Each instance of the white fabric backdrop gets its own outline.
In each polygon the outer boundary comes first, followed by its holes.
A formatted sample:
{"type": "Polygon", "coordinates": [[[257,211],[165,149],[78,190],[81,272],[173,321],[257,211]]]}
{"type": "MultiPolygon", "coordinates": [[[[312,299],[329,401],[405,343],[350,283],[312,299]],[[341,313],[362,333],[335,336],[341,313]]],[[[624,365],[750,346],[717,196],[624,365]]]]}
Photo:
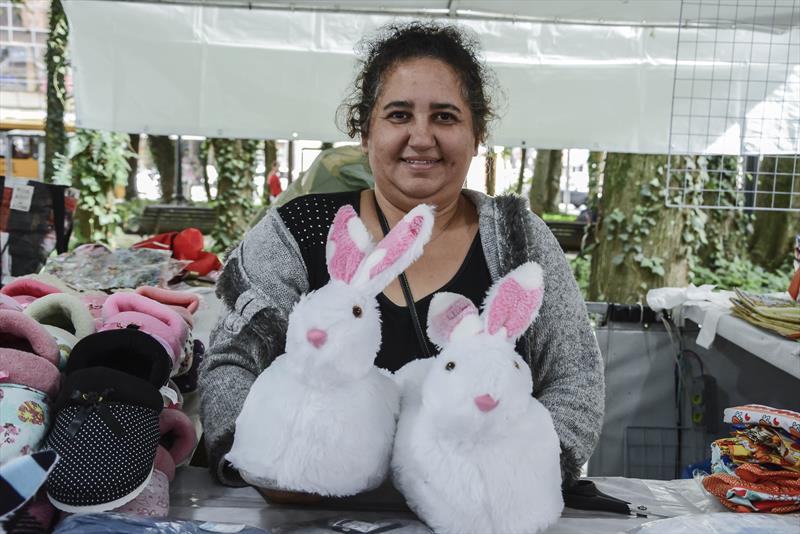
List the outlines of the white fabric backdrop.
{"type": "MultiPolygon", "coordinates": [[[[70,24],[70,50],[74,71],[77,126],[131,132],[258,138],[294,138],[333,141],[347,139],[334,123],[336,108],[347,93],[355,71],[354,45],[361,37],[394,18],[382,15],[210,7],[205,6],[75,0],[64,4],[70,24]]],[[[476,32],[505,95],[499,100],[502,119],[493,126],[492,144],[549,148],[575,147],[645,153],[667,153],[678,30],[674,27],[469,20],[458,21],[476,32]]],[[[763,129],[764,123],[747,125],[746,117],[760,101],[753,101],[726,111],[730,120],[706,138],[679,140],[672,151],[740,153],[742,131],[763,129]]],[[[776,93],[780,103],[797,101],[797,105],[783,106],[777,125],[784,133],[774,151],[796,152],[800,135],[800,61],[760,99],[767,102],[776,93]]],[[[766,76],[766,63],[757,59],[745,63],[681,62],[680,70],[698,77],[722,66],[746,71],[749,78],[766,76]]],[[[745,40],[755,34],[739,29],[683,29],[699,39],[745,40]]],[[[631,13],[636,17],[648,15],[642,6],[650,3],[653,16],[667,21],[678,3],[668,2],[639,2],[631,13]]],[[[741,80],[712,87],[718,95],[743,94],[741,80]]],[[[800,27],[769,38],[783,44],[800,42],[800,27]]],[[[501,10],[513,8],[514,2],[484,2],[501,10]]],[[[460,8],[476,7],[481,3],[460,1],[460,8]]],[[[695,106],[693,114],[704,114],[695,106]]],[[[574,9],[565,15],[578,16],[574,9]]]]}

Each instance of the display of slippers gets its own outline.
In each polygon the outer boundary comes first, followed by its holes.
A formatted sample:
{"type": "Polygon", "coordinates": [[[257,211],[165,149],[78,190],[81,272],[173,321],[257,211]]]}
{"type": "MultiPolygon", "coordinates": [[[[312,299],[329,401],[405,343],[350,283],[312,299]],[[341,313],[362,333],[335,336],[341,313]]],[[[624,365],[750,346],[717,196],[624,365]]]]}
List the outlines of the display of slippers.
{"type": "Polygon", "coordinates": [[[24,313],[38,322],[52,335],[58,345],[60,353],[59,369],[64,369],[67,360],[74,345],[81,339],[95,332],[95,323],[91,314],[83,302],[75,296],[63,293],[55,293],[40,298],[28,305],[24,313]]]}
{"type": "Polygon", "coordinates": [[[38,323],[21,312],[0,309],[0,426],[0,465],[20,455],[25,455],[38,450],[46,435],[51,418],[51,403],[59,391],[60,375],[57,366],[59,359],[58,347],[49,333],[38,323]]]}
{"type": "Polygon", "coordinates": [[[66,512],[83,513],[112,510],[133,500],[147,488],[153,476],[153,468],[160,436],[159,419],[163,404],[159,389],[167,383],[170,370],[170,359],[166,348],[152,336],[136,328],[122,328],[91,334],[76,344],[67,363],[65,381],[55,405],[55,420],[46,445],[59,453],[61,459],[49,477],[47,492],[50,500],[56,508],[66,512]]]}

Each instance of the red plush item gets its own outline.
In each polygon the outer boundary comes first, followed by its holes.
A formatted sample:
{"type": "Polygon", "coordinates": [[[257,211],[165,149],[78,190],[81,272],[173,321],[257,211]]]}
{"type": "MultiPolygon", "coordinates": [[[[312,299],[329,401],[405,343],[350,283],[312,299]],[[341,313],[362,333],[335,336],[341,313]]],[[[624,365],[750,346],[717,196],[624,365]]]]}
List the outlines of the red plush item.
{"type": "Polygon", "coordinates": [[[795,301],[800,302],[800,268],[795,273],[790,283],[788,290],[791,296],[795,301]]]}
{"type": "Polygon", "coordinates": [[[197,228],[188,228],[180,232],[172,232],[159,234],[133,245],[132,248],[149,248],[163,250],[171,250],[173,258],[180,260],[187,260],[192,261],[184,270],[203,276],[212,271],[221,269],[222,265],[216,255],[203,250],[204,244],[203,235],[197,228]]]}

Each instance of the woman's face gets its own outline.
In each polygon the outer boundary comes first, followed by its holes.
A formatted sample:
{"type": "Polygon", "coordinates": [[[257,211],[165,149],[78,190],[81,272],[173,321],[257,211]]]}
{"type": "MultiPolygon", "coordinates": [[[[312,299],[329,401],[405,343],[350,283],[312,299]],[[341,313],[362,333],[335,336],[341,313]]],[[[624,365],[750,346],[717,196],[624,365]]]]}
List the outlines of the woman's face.
{"type": "Polygon", "coordinates": [[[424,200],[440,206],[457,198],[465,179],[472,157],[476,155],[478,143],[474,134],[471,110],[463,97],[459,80],[454,70],[444,62],[430,58],[418,58],[405,61],[392,68],[385,76],[380,94],[372,111],[368,136],[362,139],[362,147],[367,151],[377,188],[397,205],[405,200],[410,207],[424,200]]]}

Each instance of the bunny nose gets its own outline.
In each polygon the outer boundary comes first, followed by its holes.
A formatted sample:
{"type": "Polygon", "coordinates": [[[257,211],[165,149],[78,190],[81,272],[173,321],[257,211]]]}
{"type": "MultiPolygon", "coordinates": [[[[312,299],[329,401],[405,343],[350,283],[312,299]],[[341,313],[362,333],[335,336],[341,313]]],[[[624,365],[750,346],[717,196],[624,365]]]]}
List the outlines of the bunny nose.
{"type": "Polygon", "coordinates": [[[490,394],[485,394],[474,398],[474,401],[480,411],[484,412],[488,412],[494,409],[499,403],[499,401],[494,399],[490,394]]]}
{"type": "Polygon", "coordinates": [[[324,330],[318,329],[310,329],[307,333],[307,338],[309,342],[317,348],[321,347],[325,343],[327,338],[327,334],[324,330]]]}

